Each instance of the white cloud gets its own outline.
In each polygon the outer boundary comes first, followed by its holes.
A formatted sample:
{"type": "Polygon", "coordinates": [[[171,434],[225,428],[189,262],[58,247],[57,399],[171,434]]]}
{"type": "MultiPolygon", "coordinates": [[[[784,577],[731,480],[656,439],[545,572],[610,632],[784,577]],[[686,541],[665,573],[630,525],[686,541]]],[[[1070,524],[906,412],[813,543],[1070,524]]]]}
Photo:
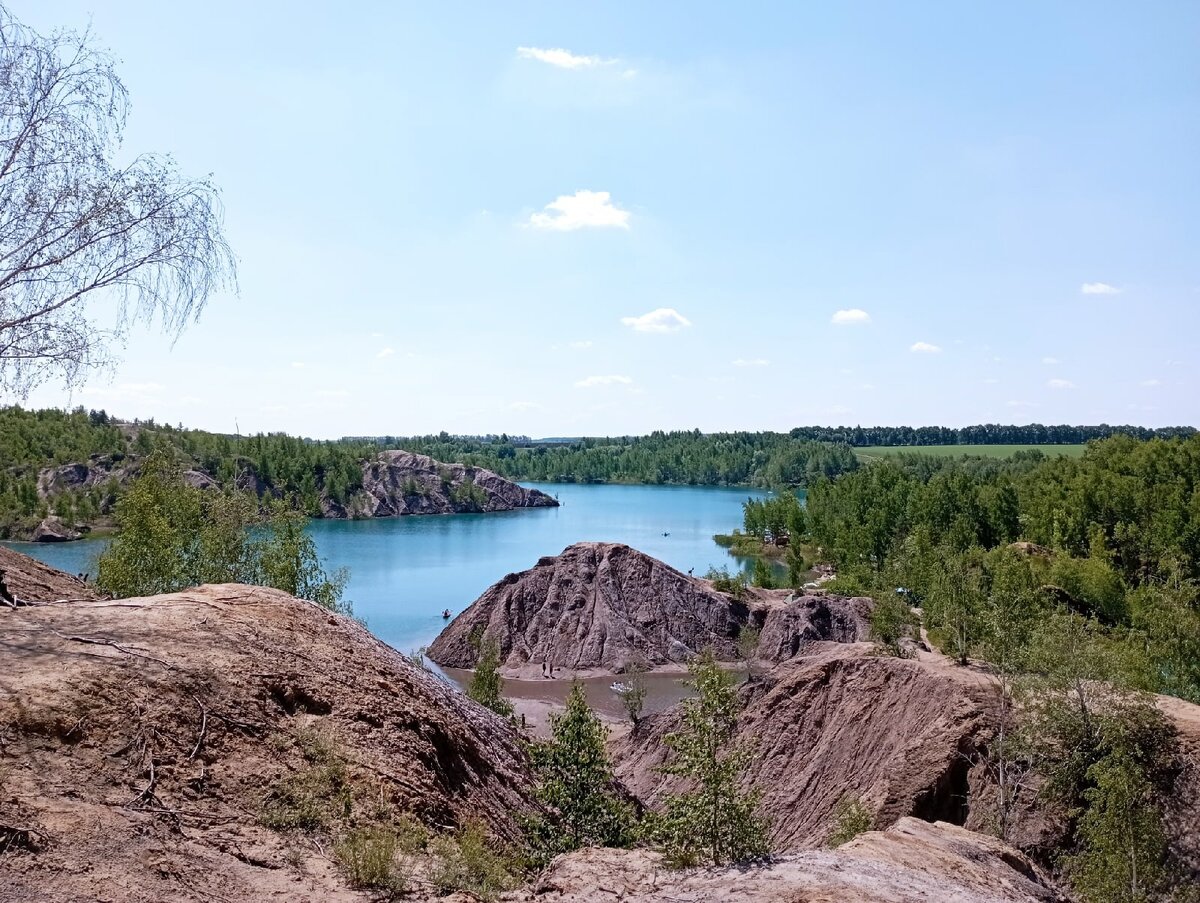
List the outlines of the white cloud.
{"type": "Polygon", "coordinates": [[[569,346],[574,349],[585,349],[593,346],[593,342],[589,340],[583,340],[581,341],[574,341],[569,343],[569,346]]]}
{"type": "Polygon", "coordinates": [[[559,68],[574,70],[592,68],[617,62],[613,59],[605,60],[598,56],[579,55],[562,48],[543,48],[522,46],[517,48],[518,58],[535,60],[559,68]]]}
{"type": "Polygon", "coordinates": [[[578,381],[574,384],[578,388],[592,388],[601,386],[616,385],[631,385],[633,382],[632,378],[622,375],[594,375],[578,381]]]}
{"type": "Polygon", "coordinates": [[[1113,295],[1122,293],[1122,288],[1101,282],[1082,283],[1080,290],[1082,294],[1089,295],[1113,295]]]}
{"type": "Polygon", "coordinates": [[[921,341],[919,341],[910,346],[910,351],[915,353],[932,354],[940,353],[942,349],[936,345],[921,341]]]}
{"type": "Polygon", "coordinates": [[[1041,362],[1045,365],[1051,366],[1055,366],[1061,364],[1061,360],[1057,358],[1053,357],[1043,357],[1041,362]]]}
{"type": "Polygon", "coordinates": [[[350,397],[348,391],[339,389],[335,390],[326,389],[324,390],[318,390],[316,393],[317,397],[329,399],[350,397]]]}
{"type": "Polygon", "coordinates": [[[1077,388],[1074,383],[1065,379],[1056,378],[1048,380],[1046,384],[1048,388],[1059,390],[1065,390],[1077,388]]]}
{"type": "Polygon", "coordinates": [[[835,325],[858,325],[870,323],[871,319],[869,314],[865,311],[860,309],[855,308],[853,309],[845,309],[836,311],[831,318],[831,323],[835,325]]]}
{"type": "Polygon", "coordinates": [[[1000,380],[996,378],[988,378],[983,381],[985,385],[994,385],[999,384],[1000,380]]]}
{"type": "Polygon", "coordinates": [[[579,190],[573,195],[561,195],[545,207],[546,212],[532,213],[528,224],[535,228],[559,231],[571,231],[583,228],[601,228],[612,227],[629,229],[630,212],[618,208],[612,203],[610,192],[604,191],[579,190]]]}
{"type": "Polygon", "coordinates": [[[691,322],[673,308],[659,308],[639,316],[627,316],[620,319],[621,323],[639,332],[662,333],[675,332],[682,328],[692,326],[691,322]]]}
{"type": "Polygon", "coordinates": [[[518,401],[513,403],[509,406],[512,411],[521,411],[540,410],[543,406],[535,402],[527,401],[518,401]]]}
{"type": "Polygon", "coordinates": [[[294,369],[302,369],[306,366],[304,362],[296,361],[291,362],[291,367],[294,369]]]}
{"type": "Polygon", "coordinates": [[[1008,407],[1015,408],[1031,408],[1038,407],[1038,403],[1018,400],[1011,400],[1005,403],[1008,407]]]}
{"type": "Polygon", "coordinates": [[[744,359],[740,358],[732,361],[733,366],[740,367],[765,367],[769,366],[769,360],[760,358],[752,359],[744,359]]]}
{"type": "Polygon", "coordinates": [[[383,359],[391,356],[395,354],[394,348],[387,347],[382,349],[377,353],[376,358],[383,359]]]}
{"type": "Polygon", "coordinates": [[[1148,388],[1158,387],[1158,386],[1162,385],[1161,380],[1154,378],[1142,380],[1140,386],[1148,388]]]}
{"type": "Polygon", "coordinates": [[[385,334],[377,331],[370,334],[372,338],[383,338],[385,334]]]}

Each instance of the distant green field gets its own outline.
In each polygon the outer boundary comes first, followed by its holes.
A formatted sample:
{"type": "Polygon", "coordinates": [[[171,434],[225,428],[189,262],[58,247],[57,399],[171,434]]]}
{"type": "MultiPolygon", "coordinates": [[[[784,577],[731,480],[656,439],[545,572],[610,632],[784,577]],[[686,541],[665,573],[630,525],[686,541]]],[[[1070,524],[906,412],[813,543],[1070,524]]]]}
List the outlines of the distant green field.
{"type": "Polygon", "coordinates": [[[1085,445],[1014,445],[962,445],[866,447],[855,449],[857,456],[863,460],[906,453],[917,453],[935,456],[957,457],[966,455],[1001,458],[1006,458],[1019,451],[1037,449],[1047,455],[1063,455],[1075,457],[1080,456],[1086,447],[1085,445]]]}

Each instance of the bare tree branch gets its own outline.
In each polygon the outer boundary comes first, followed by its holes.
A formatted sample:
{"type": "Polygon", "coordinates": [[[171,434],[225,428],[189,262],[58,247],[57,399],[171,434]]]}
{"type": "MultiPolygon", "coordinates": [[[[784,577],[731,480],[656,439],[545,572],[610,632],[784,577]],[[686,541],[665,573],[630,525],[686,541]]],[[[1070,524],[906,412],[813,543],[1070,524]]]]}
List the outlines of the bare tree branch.
{"type": "Polygon", "coordinates": [[[236,285],[236,261],[222,233],[223,214],[218,191],[210,180],[182,177],[170,156],[142,155],[121,166],[117,160],[129,102],[110,55],[96,47],[90,34],[63,30],[44,36],[19,23],[0,2],[0,390],[23,396],[38,383],[58,377],[71,384],[112,361],[112,352],[132,324],[157,322],[173,338],[196,318],[212,294],[236,285]]]}

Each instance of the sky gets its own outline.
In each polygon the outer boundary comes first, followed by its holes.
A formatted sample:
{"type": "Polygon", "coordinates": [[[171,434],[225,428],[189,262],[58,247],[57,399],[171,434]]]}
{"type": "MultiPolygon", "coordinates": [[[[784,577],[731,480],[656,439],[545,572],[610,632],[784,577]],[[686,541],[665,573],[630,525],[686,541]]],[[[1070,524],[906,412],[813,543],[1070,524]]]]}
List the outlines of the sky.
{"type": "Polygon", "coordinates": [[[644,433],[656,429],[783,429],[809,424],[1099,423],[1200,424],[1200,5],[1193,2],[825,3],[235,3],[171,4],[144,0],[4,0],[16,17],[41,30],[87,24],[117,58],[133,103],[125,150],[171,152],[185,173],[211,176],[222,189],[227,236],[239,260],[239,291],[211,298],[201,318],[174,342],[146,327],[131,334],[118,367],[77,387],[41,386],[28,406],[82,406],[224,432],[286,431],[315,437],[504,432],[538,437],[644,433]]]}

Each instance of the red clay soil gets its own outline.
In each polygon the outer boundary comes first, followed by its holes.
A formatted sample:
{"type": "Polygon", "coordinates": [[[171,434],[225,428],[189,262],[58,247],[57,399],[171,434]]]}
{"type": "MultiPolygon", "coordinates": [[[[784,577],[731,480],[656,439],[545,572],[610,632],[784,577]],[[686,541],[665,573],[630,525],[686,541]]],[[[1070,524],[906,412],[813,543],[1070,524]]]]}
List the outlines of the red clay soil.
{"type": "Polygon", "coordinates": [[[62,603],[0,610],[0,898],[9,901],[351,900],[368,897],[350,889],[329,851],[337,832],[379,817],[408,812],[435,830],[478,817],[498,837],[516,836],[516,815],[532,806],[526,755],[513,728],[371,636],[361,624],[274,590],[234,585],[216,585],[154,598],[62,603]],[[333,827],[306,835],[276,832],[260,823],[267,802],[293,776],[310,773],[318,740],[322,756],[346,769],[345,792],[332,803],[333,827]]]}

